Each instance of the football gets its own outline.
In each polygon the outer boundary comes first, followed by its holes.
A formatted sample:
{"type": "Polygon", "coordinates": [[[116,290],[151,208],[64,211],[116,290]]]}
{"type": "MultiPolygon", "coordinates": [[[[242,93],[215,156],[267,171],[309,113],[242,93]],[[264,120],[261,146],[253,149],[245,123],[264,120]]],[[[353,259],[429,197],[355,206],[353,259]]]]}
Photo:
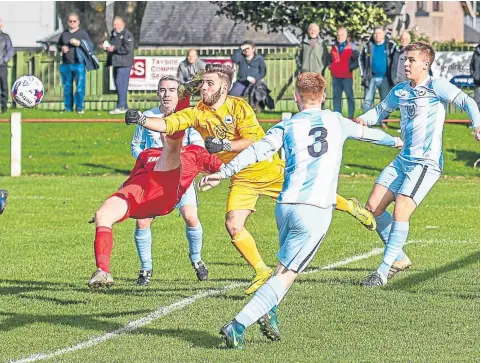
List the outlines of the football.
{"type": "Polygon", "coordinates": [[[26,75],[22,76],[15,81],[12,88],[12,96],[15,102],[21,106],[30,108],[35,106],[39,104],[43,98],[44,94],[44,87],[42,82],[36,77],[32,75],[26,75]]]}

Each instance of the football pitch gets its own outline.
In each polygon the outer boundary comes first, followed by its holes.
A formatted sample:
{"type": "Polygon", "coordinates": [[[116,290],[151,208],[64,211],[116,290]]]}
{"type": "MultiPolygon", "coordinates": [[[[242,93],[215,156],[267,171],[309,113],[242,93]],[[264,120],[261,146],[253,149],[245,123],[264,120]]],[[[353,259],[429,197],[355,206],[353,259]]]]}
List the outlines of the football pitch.
{"type": "MultiPolygon", "coordinates": [[[[103,200],[124,180],[124,175],[90,177],[74,176],[33,176],[18,178],[2,178],[1,187],[10,191],[7,210],[0,218],[0,361],[101,362],[407,362],[479,362],[480,331],[479,326],[479,179],[450,177],[437,184],[412,218],[410,235],[405,250],[414,263],[411,269],[394,277],[385,288],[364,290],[358,283],[380,263],[382,245],[375,232],[369,232],[349,216],[336,212],[329,232],[306,274],[300,276],[279,308],[282,341],[273,343],[263,337],[256,324],[247,330],[245,351],[231,351],[223,348],[218,333],[219,328],[233,318],[248,300],[243,293],[252,272],[231,244],[223,227],[224,209],[228,189],[226,184],[200,195],[199,215],[204,227],[203,259],[209,267],[210,277],[207,282],[198,282],[189,262],[183,221],[176,213],[157,219],[152,226],[153,239],[154,275],[150,287],[142,288],[135,286],[138,264],[133,239],[134,221],[130,220],[114,227],[114,246],[111,271],[117,284],[108,291],[90,292],[85,284],[95,268],[93,253],[94,226],[86,223],[103,200]]],[[[274,201],[261,198],[257,212],[249,219],[248,228],[255,237],[264,260],[273,267],[276,263],[277,237],[273,214],[274,201]]],[[[355,196],[365,202],[374,181],[373,177],[341,177],[339,193],[347,197],[355,196]]]]}

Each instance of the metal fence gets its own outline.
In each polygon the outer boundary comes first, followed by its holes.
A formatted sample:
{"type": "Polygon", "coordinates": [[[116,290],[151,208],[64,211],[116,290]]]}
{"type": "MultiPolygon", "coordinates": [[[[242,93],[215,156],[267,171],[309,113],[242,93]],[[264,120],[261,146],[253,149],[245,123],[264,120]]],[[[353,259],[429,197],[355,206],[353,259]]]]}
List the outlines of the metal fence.
{"type": "MultiPolygon", "coordinates": [[[[14,80],[22,75],[33,74],[42,80],[46,91],[44,99],[38,108],[48,110],[62,110],[64,107],[63,103],[62,88],[59,70],[61,59],[61,54],[54,52],[45,53],[23,52],[17,52],[14,57],[9,63],[9,87],[13,84],[14,80]]],[[[265,81],[271,91],[271,95],[275,101],[275,111],[281,112],[286,111],[292,112],[297,110],[292,98],[294,90],[294,80],[297,70],[295,59],[297,47],[271,47],[269,48],[258,48],[258,52],[264,56],[267,70],[265,81]]],[[[115,108],[117,97],[116,92],[109,89],[109,71],[106,67],[106,54],[97,55],[101,64],[98,70],[87,72],[85,104],[85,110],[109,110],[115,108]]],[[[155,91],[129,91],[129,106],[144,109],[155,107],[158,103],[155,91]]],[[[186,54],[188,48],[166,49],[150,49],[145,48],[136,50],[135,54],[141,56],[181,56],[186,54]]],[[[359,69],[353,73],[354,94],[356,101],[356,109],[360,108],[364,95],[364,90],[361,85],[359,69]]],[[[236,48],[205,48],[199,47],[199,56],[230,56],[236,48]]],[[[327,91],[326,108],[332,108],[332,93],[330,72],[326,71],[327,91]]]]}

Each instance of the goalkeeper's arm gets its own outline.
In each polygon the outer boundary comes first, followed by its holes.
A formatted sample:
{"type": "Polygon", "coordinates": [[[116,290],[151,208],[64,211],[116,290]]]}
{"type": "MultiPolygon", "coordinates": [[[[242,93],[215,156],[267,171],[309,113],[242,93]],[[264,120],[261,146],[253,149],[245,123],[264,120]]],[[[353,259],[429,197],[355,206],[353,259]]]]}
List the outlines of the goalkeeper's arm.
{"type": "Polygon", "coordinates": [[[243,169],[253,164],[264,160],[272,156],[279,148],[275,146],[268,138],[264,138],[253,144],[243,151],[227,164],[222,166],[216,173],[203,177],[198,184],[198,188],[204,191],[216,186],[220,183],[221,180],[229,178],[243,169]]]}

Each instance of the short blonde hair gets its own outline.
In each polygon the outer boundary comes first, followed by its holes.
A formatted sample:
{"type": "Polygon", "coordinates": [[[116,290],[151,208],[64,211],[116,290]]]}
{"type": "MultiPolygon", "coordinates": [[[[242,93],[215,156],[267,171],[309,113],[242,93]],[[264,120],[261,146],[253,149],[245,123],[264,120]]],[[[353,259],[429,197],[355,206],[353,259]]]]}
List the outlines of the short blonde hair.
{"type": "Polygon", "coordinates": [[[326,82],[322,75],[318,73],[312,72],[304,72],[299,75],[296,81],[296,89],[299,94],[304,102],[312,102],[317,101],[322,98],[324,94],[326,86],[326,82]]]}
{"type": "Polygon", "coordinates": [[[411,51],[419,51],[421,55],[425,57],[428,61],[429,63],[429,67],[431,66],[434,61],[435,57],[435,52],[433,48],[430,44],[422,42],[415,42],[408,45],[404,48],[405,53],[411,51]]]}

